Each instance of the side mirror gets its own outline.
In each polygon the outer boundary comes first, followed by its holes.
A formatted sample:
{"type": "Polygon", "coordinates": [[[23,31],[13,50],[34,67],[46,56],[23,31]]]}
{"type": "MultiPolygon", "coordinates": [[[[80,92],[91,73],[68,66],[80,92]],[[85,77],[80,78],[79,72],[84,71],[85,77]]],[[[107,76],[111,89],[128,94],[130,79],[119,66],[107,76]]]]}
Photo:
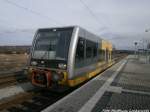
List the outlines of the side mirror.
{"type": "Polygon", "coordinates": [[[31,52],[31,47],[27,48],[27,54],[30,54],[31,52]]]}

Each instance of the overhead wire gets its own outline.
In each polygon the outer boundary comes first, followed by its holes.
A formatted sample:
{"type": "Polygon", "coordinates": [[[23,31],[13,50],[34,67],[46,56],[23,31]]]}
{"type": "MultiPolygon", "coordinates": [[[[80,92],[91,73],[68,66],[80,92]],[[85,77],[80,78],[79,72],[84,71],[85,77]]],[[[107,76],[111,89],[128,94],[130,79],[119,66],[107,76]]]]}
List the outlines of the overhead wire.
{"type": "MultiPolygon", "coordinates": [[[[26,7],[24,7],[14,2],[11,1],[9,0],[3,0],[5,2],[9,4],[10,4],[16,7],[24,10],[32,14],[31,13],[40,17],[44,18],[43,18],[52,22],[53,21],[53,24],[55,24],[55,25],[64,25],[61,23],[49,17],[49,16],[46,16],[47,15],[41,14],[42,13],[37,12],[26,7]]],[[[17,32],[20,31],[20,32],[30,32],[31,30],[30,29],[28,30],[27,29],[18,30],[16,27],[14,27],[16,29],[15,31],[3,31],[3,32],[0,32],[0,34],[3,34],[3,33],[15,33],[17,32]],[[30,30],[30,31],[29,31],[30,30]]],[[[4,22],[8,24],[7,22],[3,21],[2,22],[4,22]]]]}
{"type": "Polygon", "coordinates": [[[53,24],[58,25],[63,25],[63,24],[55,20],[48,16],[41,13],[28,8],[20,5],[16,3],[9,0],[3,0],[3,1],[16,7],[24,10],[38,16],[43,18],[47,20],[50,20],[52,22],[53,20],[53,24]]]}
{"type": "MultiPolygon", "coordinates": [[[[2,0],[14,6],[29,12],[33,14],[44,18],[48,20],[53,21],[54,24],[55,22],[55,25],[60,24],[58,25],[62,24],[61,25],[63,24],[59,22],[55,20],[54,20],[51,18],[47,16],[35,11],[28,8],[20,5],[16,3],[9,0],[2,0]]],[[[99,21],[99,20],[92,10],[91,9],[83,0],[79,0],[84,6],[90,14],[95,20],[98,24],[104,24],[100,22],[99,21]]],[[[101,27],[99,28],[97,29],[99,29],[103,28],[101,27]]]]}
{"type": "MultiPolygon", "coordinates": [[[[82,5],[86,8],[89,13],[95,20],[98,24],[103,24],[104,26],[106,28],[107,28],[106,25],[104,25],[104,23],[100,22],[99,19],[94,13],[91,9],[83,0],[78,0],[81,1],[79,2],[83,4],[82,5]]],[[[98,28],[101,29],[102,27],[98,28]]]]}

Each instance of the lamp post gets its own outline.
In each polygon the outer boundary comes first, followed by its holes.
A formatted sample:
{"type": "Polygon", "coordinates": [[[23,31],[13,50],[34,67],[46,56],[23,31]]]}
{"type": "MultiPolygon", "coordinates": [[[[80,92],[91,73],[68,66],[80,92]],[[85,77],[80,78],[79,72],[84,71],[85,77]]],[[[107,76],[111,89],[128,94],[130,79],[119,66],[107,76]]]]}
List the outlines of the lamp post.
{"type": "Polygon", "coordinates": [[[136,47],[138,43],[136,42],[134,42],[135,48],[135,53],[134,51],[135,57],[136,59],[136,52],[137,48],[136,50],[137,47],[136,47]]]}
{"type": "MultiPolygon", "coordinates": [[[[146,56],[148,60],[148,63],[150,63],[150,41],[148,40],[146,40],[146,56]]],[[[145,32],[149,32],[150,30],[150,29],[146,29],[145,32]]]]}

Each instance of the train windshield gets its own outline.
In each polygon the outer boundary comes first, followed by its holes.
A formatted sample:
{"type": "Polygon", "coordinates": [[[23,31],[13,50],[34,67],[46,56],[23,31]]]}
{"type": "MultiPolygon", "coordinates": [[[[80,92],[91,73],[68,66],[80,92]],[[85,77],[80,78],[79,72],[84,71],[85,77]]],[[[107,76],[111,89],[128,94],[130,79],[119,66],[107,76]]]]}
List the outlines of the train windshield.
{"type": "Polygon", "coordinates": [[[50,30],[46,29],[48,30],[39,30],[36,36],[37,36],[36,39],[33,52],[32,58],[36,59],[40,59],[55,60],[66,60],[67,58],[70,42],[70,41],[72,34],[73,29],[58,29],[60,30],[54,29],[48,29],[50,30]]]}

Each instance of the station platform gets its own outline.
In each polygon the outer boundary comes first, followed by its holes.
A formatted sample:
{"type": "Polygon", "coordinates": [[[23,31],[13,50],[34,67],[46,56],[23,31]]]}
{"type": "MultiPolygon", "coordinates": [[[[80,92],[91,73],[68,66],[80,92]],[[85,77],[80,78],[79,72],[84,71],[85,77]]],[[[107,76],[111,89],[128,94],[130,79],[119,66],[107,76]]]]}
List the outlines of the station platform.
{"type": "Polygon", "coordinates": [[[131,55],[130,55],[116,64],[111,67],[88,82],[62,99],[50,106],[43,110],[42,112],[117,112],[115,111],[122,112],[149,112],[150,110],[150,64],[144,63],[142,61],[135,59],[135,57],[131,55]]]}

